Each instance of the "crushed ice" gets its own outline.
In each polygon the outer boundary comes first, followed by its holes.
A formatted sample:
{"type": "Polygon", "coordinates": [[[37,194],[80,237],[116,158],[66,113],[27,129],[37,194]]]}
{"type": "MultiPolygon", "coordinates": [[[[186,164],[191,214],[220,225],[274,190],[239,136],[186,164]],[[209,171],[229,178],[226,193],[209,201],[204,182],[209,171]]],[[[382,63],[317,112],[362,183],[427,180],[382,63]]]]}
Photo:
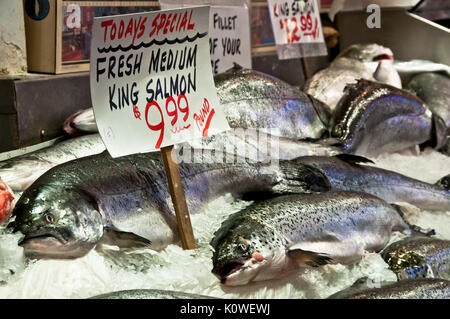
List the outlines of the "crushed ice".
{"type": "MultiPolygon", "coordinates": [[[[199,249],[195,251],[185,251],[176,245],[171,245],[159,253],[147,249],[135,250],[120,250],[114,246],[107,246],[98,251],[94,250],[84,257],[73,260],[25,260],[22,247],[16,245],[22,235],[8,233],[4,228],[0,228],[0,298],[84,298],[117,290],[146,288],[175,290],[226,298],[324,298],[351,285],[358,279],[365,276],[374,286],[377,282],[396,280],[394,273],[389,270],[379,254],[368,254],[359,262],[351,266],[335,265],[328,265],[319,269],[308,269],[277,280],[262,282],[240,287],[223,287],[211,272],[212,266],[211,260],[212,252],[209,243],[215,231],[229,214],[238,211],[250,203],[236,200],[228,195],[211,202],[202,213],[191,216],[195,235],[199,249]]],[[[375,159],[376,165],[383,168],[390,169],[417,179],[433,183],[442,176],[450,173],[450,158],[433,150],[427,149],[418,156],[414,151],[383,155],[375,159]]],[[[424,212],[412,207],[408,212],[407,218],[410,222],[422,227],[435,229],[440,238],[450,239],[450,212],[424,212]]],[[[394,236],[391,242],[400,239],[403,235],[394,236]]]]}

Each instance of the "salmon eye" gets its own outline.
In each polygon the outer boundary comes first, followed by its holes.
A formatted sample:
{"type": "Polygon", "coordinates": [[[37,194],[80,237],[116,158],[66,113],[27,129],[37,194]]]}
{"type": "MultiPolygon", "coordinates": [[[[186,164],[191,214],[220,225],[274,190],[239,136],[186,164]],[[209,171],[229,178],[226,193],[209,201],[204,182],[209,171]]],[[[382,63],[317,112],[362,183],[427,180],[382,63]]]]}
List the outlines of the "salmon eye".
{"type": "Polygon", "coordinates": [[[242,243],[240,245],[239,243],[239,247],[244,251],[247,251],[247,245],[243,243],[242,243]]]}
{"type": "Polygon", "coordinates": [[[46,213],[44,216],[45,219],[47,223],[54,223],[55,219],[53,215],[49,213],[46,213]]]}

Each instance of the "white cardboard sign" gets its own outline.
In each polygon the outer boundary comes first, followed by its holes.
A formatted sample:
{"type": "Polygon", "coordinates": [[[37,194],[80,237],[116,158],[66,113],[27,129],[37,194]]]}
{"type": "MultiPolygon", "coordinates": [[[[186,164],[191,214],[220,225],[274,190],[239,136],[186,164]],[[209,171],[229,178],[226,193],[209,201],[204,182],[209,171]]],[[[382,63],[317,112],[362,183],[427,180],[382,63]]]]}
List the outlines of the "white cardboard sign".
{"type": "Polygon", "coordinates": [[[277,45],[293,44],[298,43],[317,43],[324,42],[319,9],[316,0],[268,0],[270,14],[275,40],[277,45]]]}
{"type": "Polygon", "coordinates": [[[212,70],[214,75],[225,71],[233,67],[234,63],[236,63],[243,67],[252,69],[249,16],[248,7],[236,7],[212,6],[210,14],[210,49],[212,70]]]}
{"type": "Polygon", "coordinates": [[[204,63],[210,60],[208,36],[209,16],[209,7],[204,6],[98,18],[94,19],[91,49],[91,66],[90,77],[92,101],[96,121],[102,138],[111,156],[116,157],[137,153],[153,151],[164,147],[196,138],[215,134],[230,129],[218,99],[212,76],[210,63],[204,63]]]}

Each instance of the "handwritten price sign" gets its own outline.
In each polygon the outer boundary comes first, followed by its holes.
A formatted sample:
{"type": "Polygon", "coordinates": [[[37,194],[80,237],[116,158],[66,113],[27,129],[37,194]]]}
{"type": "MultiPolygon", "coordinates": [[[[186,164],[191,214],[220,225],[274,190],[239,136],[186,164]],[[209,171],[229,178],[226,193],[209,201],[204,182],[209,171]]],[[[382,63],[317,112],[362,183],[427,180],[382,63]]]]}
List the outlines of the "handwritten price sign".
{"type": "Polygon", "coordinates": [[[213,80],[210,61],[208,31],[209,23],[209,7],[191,7],[182,9],[119,16],[96,18],[93,25],[93,38],[91,48],[91,92],[95,115],[100,134],[110,154],[115,157],[142,152],[154,151],[164,147],[196,138],[218,133],[229,128],[217,96],[213,80]]]}
{"type": "Polygon", "coordinates": [[[268,0],[271,19],[276,42],[279,45],[297,43],[317,43],[324,42],[320,17],[318,6],[316,0],[307,0],[303,1],[297,0],[292,0],[288,1],[282,0],[268,0]]]}
{"type": "MultiPolygon", "coordinates": [[[[165,104],[165,113],[162,110],[159,104],[155,101],[147,103],[145,111],[145,120],[150,130],[159,132],[159,136],[155,146],[156,150],[160,148],[164,137],[166,122],[165,123],[166,114],[170,121],[167,125],[171,125],[171,133],[176,134],[181,132],[190,128],[191,124],[186,123],[189,118],[189,104],[187,98],[184,94],[179,94],[176,100],[171,96],[166,99],[165,104]],[[157,112],[160,116],[155,116],[149,117],[149,112],[152,107],[156,108],[157,112]],[[150,119],[158,121],[158,124],[150,124],[150,119]],[[182,120],[178,121],[178,116],[179,112],[182,116],[182,120]]],[[[212,118],[215,113],[214,109],[210,110],[208,101],[205,97],[204,102],[204,106],[200,113],[203,114],[199,116],[195,113],[193,117],[197,125],[199,132],[201,131],[203,136],[208,136],[208,131],[212,118]],[[204,119],[207,115],[208,119],[205,124],[204,119]]]]}

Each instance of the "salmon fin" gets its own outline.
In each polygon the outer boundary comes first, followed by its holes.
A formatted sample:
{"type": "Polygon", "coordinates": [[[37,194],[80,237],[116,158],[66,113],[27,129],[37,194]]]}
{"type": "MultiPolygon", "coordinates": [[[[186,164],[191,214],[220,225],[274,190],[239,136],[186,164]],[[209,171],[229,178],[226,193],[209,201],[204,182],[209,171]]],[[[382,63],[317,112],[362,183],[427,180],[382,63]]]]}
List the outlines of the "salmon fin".
{"type": "Polygon", "coordinates": [[[450,190],[450,174],[443,177],[439,180],[437,181],[435,185],[439,186],[447,190],[450,190]]]}
{"type": "Polygon", "coordinates": [[[109,245],[114,245],[123,248],[138,248],[147,247],[151,245],[151,241],[147,239],[130,232],[121,231],[113,227],[105,227],[103,236],[98,243],[98,247],[104,244],[109,245]]]}
{"type": "MultiPolygon", "coordinates": [[[[329,138],[319,139],[318,139],[315,141],[314,142],[321,145],[325,146],[334,147],[339,147],[343,149],[344,143],[343,141],[337,138],[331,137],[327,137],[329,138]]],[[[343,152],[344,154],[344,149],[343,152]]]]}
{"type": "Polygon", "coordinates": [[[341,160],[351,165],[353,165],[361,163],[370,163],[375,164],[373,161],[367,158],[361,156],[349,154],[340,154],[334,156],[338,158],[341,160]]]}
{"type": "Polygon", "coordinates": [[[272,187],[271,191],[278,195],[293,193],[302,193],[327,192],[331,190],[331,184],[326,175],[319,169],[307,164],[296,165],[292,165],[292,161],[280,161],[280,169],[284,176],[284,180],[280,183],[272,187]]]}
{"type": "MultiPolygon", "coordinates": [[[[419,226],[409,223],[405,218],[405,212],[407,212],[407,208],[403,206],[396,204],[391,204],[391,205],[399,214],[403,219],[405,223],[409,226],[411,233],[411,235],[416,236],[423,236],[430,237],[434,235],[436,235],[436,233],[434,229],[425,229],[419,226]]],[[[392,229],[395,230],[397,229],[392,229]]]]}
{"type": "Polygon", "coordinates": [[[306,265],[312,267],[317,267],[325,265],[332,262],[332,259],[324,254],[308,251],[300,249],[293,249],[287,251],[288,257],[292,259],[298,266],[302,266],[306,265]]]}
{"type": "Polygon", "coordinates": [[[270,199],[276,197],[280,196],[279,195],[278,193],[270,191],[263,191],[259,192],[249,192],[245,193],[241,196],[235,196],[238,198],[245,201],[258,201],[270,199]]]}
{"type": "Polygon", "coordinates": [[[233,67],[230,68],[225,71],[226,72],[234,72],[242,70],[244,68],[241,65],[235,62],[233,62],[233,67]]]}

